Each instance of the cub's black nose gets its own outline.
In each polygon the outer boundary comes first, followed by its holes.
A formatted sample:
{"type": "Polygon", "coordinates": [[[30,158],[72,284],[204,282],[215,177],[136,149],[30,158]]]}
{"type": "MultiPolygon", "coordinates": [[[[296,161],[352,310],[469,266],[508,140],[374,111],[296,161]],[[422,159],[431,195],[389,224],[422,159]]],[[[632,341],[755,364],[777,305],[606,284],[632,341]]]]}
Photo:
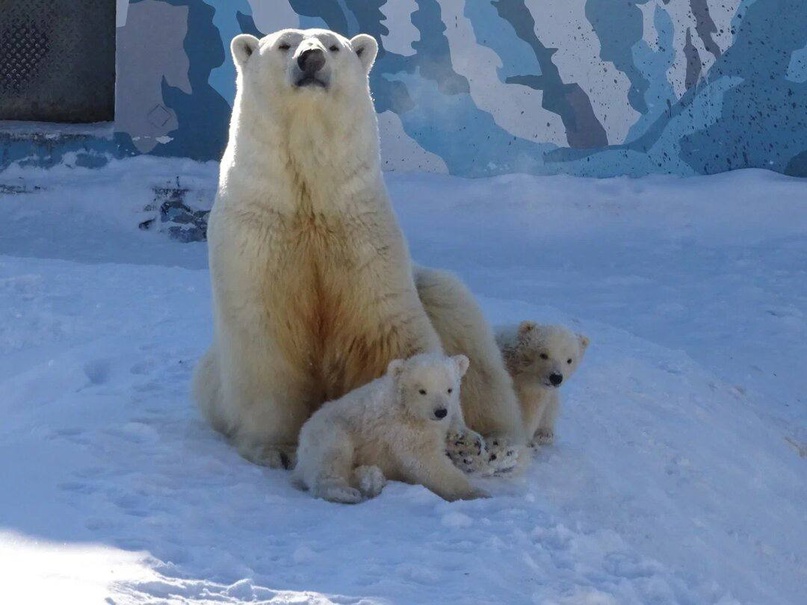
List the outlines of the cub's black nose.
{"type": "Polygon", "coordinates": [[[319,49],[307,49],[300,54],[297,60],[298,66],[304,73],[313,74],[320,70],[325,65],[325,57],[323,51],[319,49]]]}
{"type": "Polygon", "coordinates": [[[443,408],[441,408],[434,411],[434,415],[439,419],[446,417],[447,413],[447,409],[443,408]]]}
{"type": "Polygon", "coordinates": [[[553,386],[557,386],[561,384],[563,380],[563,378],[562,374],[556,373],[552,373],[549,378],[550,382],[553,386]]]}

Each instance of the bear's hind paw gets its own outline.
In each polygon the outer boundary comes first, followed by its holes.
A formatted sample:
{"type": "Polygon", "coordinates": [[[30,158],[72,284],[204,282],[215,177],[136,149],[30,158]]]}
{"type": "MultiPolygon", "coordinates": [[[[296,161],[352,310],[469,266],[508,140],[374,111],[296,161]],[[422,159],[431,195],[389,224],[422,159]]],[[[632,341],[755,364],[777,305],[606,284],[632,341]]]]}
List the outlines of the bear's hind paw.
{"type": "Polygon", "coordinates": [[[488,465],[483,469],[482,474],[491,475],[501,475],[513,472],[519,465],[520,448],[505,440],[501,439],[493,439],[488,447],[488,465]]]}
{"type": "Polygon", "coordinates": [[[446,453],[455,465],[467,472],[472,472],[479,464],[478,460],[485,457],[487,452],[487,447],[484,438],[478,433],[467,428],[463,431],[452,431],[448,433],[446,441],[446,453]]]}

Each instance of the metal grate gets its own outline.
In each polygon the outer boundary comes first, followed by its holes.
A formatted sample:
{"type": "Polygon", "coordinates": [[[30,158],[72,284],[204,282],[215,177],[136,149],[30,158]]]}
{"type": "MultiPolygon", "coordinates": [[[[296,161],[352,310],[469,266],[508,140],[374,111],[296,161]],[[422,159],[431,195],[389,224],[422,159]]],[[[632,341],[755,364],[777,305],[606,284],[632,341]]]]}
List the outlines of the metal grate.
{"type": "Polygon", "coordinates": [[[87,122],[108,121],[114,118],[115,56],[115,0],[0,0],[0,119],[66,122],[87,122]]]}

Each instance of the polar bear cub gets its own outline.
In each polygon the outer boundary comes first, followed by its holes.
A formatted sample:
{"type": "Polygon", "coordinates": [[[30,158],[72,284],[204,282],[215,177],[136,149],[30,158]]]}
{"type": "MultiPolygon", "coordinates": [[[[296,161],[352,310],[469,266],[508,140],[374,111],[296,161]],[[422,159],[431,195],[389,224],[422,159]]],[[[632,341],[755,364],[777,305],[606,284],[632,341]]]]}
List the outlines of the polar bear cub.
{"type": "Polygon", "coordinates": [[[435,353],[423,353],[405,360],[397,359],[390,362],[385,375],[321,407],[304,425],[300,434],[294,482],[317,497],[336,502],[354,503],[379,495],[387,479],[423,485],[446,500],[471,499],[486,496],[484,492],[473,487],[464,473],[452,464],[444,448],[449,429],[464,425],[459,399],[460,383],[470,364],[465,355],[450,357],[435,353]]]}
{"type": "Polygon", "coordinates": [[[560,400],[558,389],[576,370],[590,341],[585,335],[574,333],[565,327],[557,325],[541,325],[531,321],[525,321],[518,325],[499,328],[496,332],[496,339],[502,353],[506,367],[512,378],[520,402],[525,431],[533,446],[551,444],[554,440],[555,423],[559,412],[560,400]]]}

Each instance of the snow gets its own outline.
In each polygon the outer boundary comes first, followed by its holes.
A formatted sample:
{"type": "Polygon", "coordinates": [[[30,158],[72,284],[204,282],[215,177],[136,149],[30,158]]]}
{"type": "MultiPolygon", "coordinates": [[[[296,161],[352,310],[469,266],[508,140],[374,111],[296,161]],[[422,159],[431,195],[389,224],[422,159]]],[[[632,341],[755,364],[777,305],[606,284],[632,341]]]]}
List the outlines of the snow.
{"type": "Polygon", "coordinates": [[[137,230],[155,188],[170,183],[208,192],[215,187],[216,165],[144,157],[117,161],[98,171],[63,165],[47,171],[12,167],[0,174],[0,182],[29,193],[0,194],[0,563],[2,603],[392,603],[545,604],[566,605],[803,603],[807,569],[807,182],[753,169],[709,177],[587,180],[577,178],[512,176],[473,180],[422,174],[388,174],[387,181],[415,260],[455,270],[473,288],[492,323],[511,323],[527,318],[568,324],[593,340],[579,371],[562,392],[564,404],[555,445],[542,450],[525,476],[482,480],[492,499],[448,504],[421,487],[390,483],[379,498],[351,507],[318,501],[292,487],[287,473],[249,465],[203,423],[188,397],[191,368],[211,340],[210,291],[204,244],[176,244],[163,234],[137,230]]]}

